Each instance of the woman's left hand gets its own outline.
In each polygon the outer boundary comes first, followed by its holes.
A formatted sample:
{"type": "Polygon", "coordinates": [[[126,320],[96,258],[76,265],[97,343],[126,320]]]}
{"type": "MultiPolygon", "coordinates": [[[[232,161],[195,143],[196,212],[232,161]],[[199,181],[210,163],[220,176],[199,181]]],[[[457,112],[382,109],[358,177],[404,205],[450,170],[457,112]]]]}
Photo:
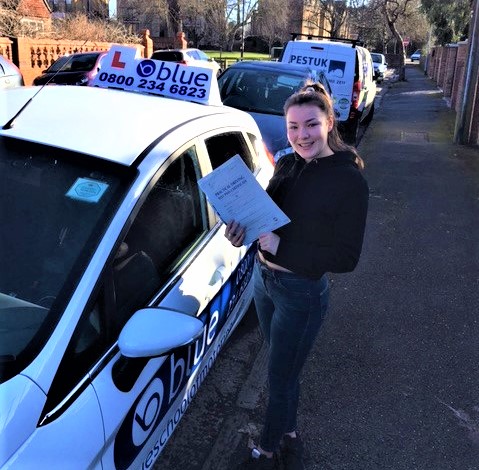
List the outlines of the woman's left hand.
{"type": "Polygon", "coordinates": [[[242,246],[243,242],[245,238],[245,228],[240,226],[239,223],[233,220],[229,222],[226,226],[225,232],[225,236],[230,242],[233,246],[238,247],[242,246]]]}
{"type": "Polygon", "coordinates": [[[272,232],[266,232],[268,233],[261,234],[258,239],[261,250],[266,251],[272,254],[272,255],[276,255],[280,241],[280,237],[276,234],[272,232]]]}

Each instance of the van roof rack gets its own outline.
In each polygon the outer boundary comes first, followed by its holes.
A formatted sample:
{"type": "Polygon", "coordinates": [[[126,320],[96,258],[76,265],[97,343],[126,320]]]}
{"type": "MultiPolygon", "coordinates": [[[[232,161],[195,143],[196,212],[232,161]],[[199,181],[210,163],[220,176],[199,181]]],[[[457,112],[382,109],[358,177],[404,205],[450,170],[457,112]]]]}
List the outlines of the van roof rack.
{"type": "Polygon", "coordinates": [[[300,37],[304,37],[309,40],[313,39],[325,39],[329,41],[342,42],[351,43],[355,47],[356,45],[360,46],[364,45],[363,41],[357,39],[345,38],[325,36],[320,35],[316,35],[301,33],[290,33],[293,41],[300,37]]]}

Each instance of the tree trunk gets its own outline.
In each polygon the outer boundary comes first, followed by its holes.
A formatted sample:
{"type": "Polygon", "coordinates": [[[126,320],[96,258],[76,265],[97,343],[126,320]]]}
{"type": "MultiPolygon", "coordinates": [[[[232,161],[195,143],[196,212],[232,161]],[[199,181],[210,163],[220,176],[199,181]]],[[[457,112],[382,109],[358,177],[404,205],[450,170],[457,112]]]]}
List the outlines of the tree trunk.
{"type": "Polygon", "coordinates": [[[396,40],[400,50],[400,58],[398,80],[401,81],[406,81],[405,70],[405,60],[406,56],[405,49],[402,36],[397,29],[395,23],[388,13],[387,8],[387,1],[385,1],[383,6],[384,8],[384,15],[386,19],[389,28],[392,34],[396,40]]]}

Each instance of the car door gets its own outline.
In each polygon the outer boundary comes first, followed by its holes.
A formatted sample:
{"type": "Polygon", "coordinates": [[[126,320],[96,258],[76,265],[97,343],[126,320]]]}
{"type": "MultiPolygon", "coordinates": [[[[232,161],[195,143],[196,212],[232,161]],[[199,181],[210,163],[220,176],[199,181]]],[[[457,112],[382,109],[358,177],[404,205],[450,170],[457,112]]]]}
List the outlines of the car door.
{"type": "Polygon", "coordinates": [[[162,357],[141,359],[127,359],[115,351],[93,382],[103,415],[106,443],[102,460],[105,468],[149,468],[158,456],[186,410],[224,343],[248,308],[252,295],[250,282],[252,271],[254,252],[245,247],[239,249],[232,247],[223,234],[222,223],[213,217],[196,182],[201,176],[197,146],[192,146],[172,157],[151,190],[122,243],[125,252],[115,263],[111,277],[114,285],[116,310],[115,322],[120,322],[113,330],[118,331],[136,309],[149,305],[175,310],[199,318],[204,326],[202,333],[194,342],[174,350],[162,357]]]}

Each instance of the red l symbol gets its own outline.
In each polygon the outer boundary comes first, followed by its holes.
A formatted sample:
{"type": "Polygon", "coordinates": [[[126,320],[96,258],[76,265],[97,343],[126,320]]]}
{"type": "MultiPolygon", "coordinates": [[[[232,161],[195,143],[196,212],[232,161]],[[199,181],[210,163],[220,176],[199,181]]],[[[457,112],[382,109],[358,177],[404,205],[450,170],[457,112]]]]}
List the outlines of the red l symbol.
{"type": "Polygon", "coordinates": [[[114,54],[114,56],[112,62],[112,67],[124,69],[126,64],[125,63],[120,61],[121,51],[116,51],[114,54]]]}

